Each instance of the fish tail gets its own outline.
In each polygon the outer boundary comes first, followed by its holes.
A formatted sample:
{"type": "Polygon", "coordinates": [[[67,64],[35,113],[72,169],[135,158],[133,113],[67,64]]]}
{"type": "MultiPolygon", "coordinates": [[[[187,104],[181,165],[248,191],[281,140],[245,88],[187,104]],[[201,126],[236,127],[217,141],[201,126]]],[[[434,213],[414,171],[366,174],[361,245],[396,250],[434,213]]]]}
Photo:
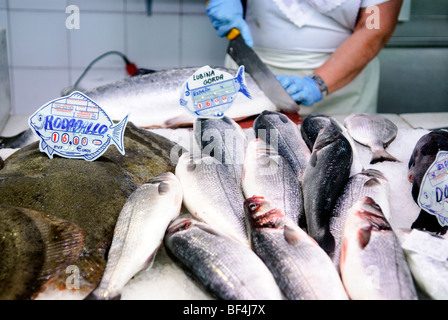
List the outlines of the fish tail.
{"type": "Polygon", "coordinates": [[[111,138],[113,143],[116,145],[121,154],[124,154],[124,140],[123,142],[124,134],[124,130],[125,130],[128,119],[128,115],[116,125],[111,128],[113,129],[111,138]]]}
{"type": "Polygon", "coordinates": [[[250,99],[252,98],[251,94],[250,94],[245,81],[244,72],[244,66],[240,66],[238,70],[238,72],[236,78],[235,78],[240,86],[240,88],[238,91],[242,93],[247,97],[250,99]]]}
{"type": "Polygon", "coordinates": [[[386,151],[383,149],[380,149],[373,151],[372,158],[370,162],[370,164],[374,164],[380,162],[389,161],[396,162],[400,162],[398,159],[391,155],[386,151]]]}

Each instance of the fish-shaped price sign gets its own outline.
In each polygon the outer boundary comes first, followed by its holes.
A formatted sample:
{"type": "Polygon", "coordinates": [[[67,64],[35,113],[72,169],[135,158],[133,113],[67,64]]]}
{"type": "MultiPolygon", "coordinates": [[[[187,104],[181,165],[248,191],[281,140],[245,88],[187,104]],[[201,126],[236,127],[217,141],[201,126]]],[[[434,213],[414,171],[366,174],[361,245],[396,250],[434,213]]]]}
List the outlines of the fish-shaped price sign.
{"type": "Polygon", "coordinates": [[[448,151],[439,151],[433,164],[429,167],[424,176],[421,185],[418,199],[418,203],[421,208],[427,212],[437,217],[438,221],[441,226],[448,226],[448,151]]]}
{"type": "Polygon", "coordinates": [[[122,155],[125,153],[123,139],[128,117],[123,118],[118,124],[114,124],[104,110],[87,96],[80,92],[76,91],[67,96],[55,99],[44,105],[29,117],[29,125],[40,139],[40,150],[48,155],[50,159],[56,154],[62,157],[76,159],[83,159],[89,161],[93,161],[102,155],[107,149],[110,144],[114,144],[122,155]]]}
{"type": "Polygon", "coordinates": [[[235,77],[228,73],[217,69],[213,69],[209,66],[204,66],[196,71],[184,84],[181,92],[180,105],[199,118],[222,118],[226,112],[231,106],[239,92],[252,99],[246,85],[244,75],[244,66],[240,66],[235,77]]]}

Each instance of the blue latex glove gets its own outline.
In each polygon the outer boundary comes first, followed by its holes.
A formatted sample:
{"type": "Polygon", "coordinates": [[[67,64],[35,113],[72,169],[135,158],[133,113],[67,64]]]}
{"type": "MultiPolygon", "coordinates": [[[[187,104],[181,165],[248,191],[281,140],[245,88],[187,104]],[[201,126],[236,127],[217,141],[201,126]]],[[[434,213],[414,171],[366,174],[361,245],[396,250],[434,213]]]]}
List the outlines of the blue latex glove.
{"type": "Polygon", "coordinates": [[[322,94],[319,88],[316,84],[312,78],[306,77],[301,78],[301,77],[290,75],[277,75],[276,78],[290,95],[295,102],[300,102],[306,106],[310,106],[322,99],[322,94]]]}
{"type": "Polygon", "coordinates": [[[234,27],[239,30],[246,44],[251,47],[253,46],[253,39],[249,28],[243,17],[243,7],[240,0],[210,0],[206,8],[206,12],[214,28],[217,32],[218,36],[223,37],[227,35],[234,27]]]}

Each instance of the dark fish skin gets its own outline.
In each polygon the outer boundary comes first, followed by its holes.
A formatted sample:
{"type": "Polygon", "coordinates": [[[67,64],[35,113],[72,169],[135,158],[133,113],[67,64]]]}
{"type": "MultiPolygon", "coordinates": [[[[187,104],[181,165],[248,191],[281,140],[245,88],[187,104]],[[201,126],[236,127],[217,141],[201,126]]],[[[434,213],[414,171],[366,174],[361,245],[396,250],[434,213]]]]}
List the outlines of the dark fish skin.
{"type": "Polygon", "coordinates": [[[1,254],[0,265],[0,300],[27,300],[36,298],[39,293],[45,290],[47,284],[64,271],[66,267],[74,263],[81,251],[84,241],[83,231],[76,225],[64,220],[57,219],[38,211],[12,206],[0,205],[0,250],[1,254]]]}
{"type": "Polygon", "coordinates": [[[2,158],[0,156],[0,171],[4,166],[4,162],[2,158]]]}
{"type": "Polygon", "coordinates": [[[37,141],[37,138],[30,129],[27,129],[14,136],[8,137],[4,137],[0,136],[0,149],[7,148],[13,148],[11,149],[21,148],[31,143],[32,142],[37,141]]]}
{"type": "Polygon", "coordinates": [[[307,147],[302,138],[298,126],[293,123],[287,116],[278,112],[264,111],[254,120],[253,128],[254,128],[256,137],[264,140],[273,147],[278,148],[277,152],[289,163],[297,176],[297,177],[301,178],[309,160],[310,155],[310,151],[307,147]],[[278,146],[274,146],[272,142],[278,140],[278,146]]]}
{"type": "Polygon", "coordinates": [[[321,129],[330,125],[334,126],[342,131],[340,125],[332,118],[324,114],[309,114],[303,121],[300,128],[301,133],[304,140],[310,150],[312,151],[315,141],[321,129]]]}
{"type": "Polygon", "coordinates": [[[332,126],[328,126],[321,130],[315,142],[311,156],[310,162],[305,170],[302,183],[303,191],[305,213],[307,224],[307,233],[328,253],[333,252],[335,243],[329,229],[329,225],[332,212],[334,206],[349,178],[353,159],[353,152],[350,143],[338,129],[332,126]]]}
{"type": "MultiPolygon", "coordinates": [[[[408,165],[409,171],[408,179],[412,186],[411,194],[415,202],[417,201],[422,181],[427,170],[434,161],[438,152],[443,150],[448,151],[448,131],[442,130],[434,130],[423,136],[418,140],[411,155],[408,165]]],[[[411,227],[412,228],[434,232],[440,234],[445,234],[448,229],[447,225],[442,227],[439,223],[436,216],[430,214],[423,210],[421,210],[418,217],[413,223],[411,227]]]]}

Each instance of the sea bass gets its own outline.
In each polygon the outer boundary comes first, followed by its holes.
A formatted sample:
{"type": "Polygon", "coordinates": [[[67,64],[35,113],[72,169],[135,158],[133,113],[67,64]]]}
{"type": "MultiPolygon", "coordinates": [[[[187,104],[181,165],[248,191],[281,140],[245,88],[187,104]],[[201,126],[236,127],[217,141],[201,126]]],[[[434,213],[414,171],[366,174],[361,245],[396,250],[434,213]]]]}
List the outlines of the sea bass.
{"type": "Polygon", "coordinates": [[[251,241],[253,249],[269,268],[286,297],[291,300],[344,300],[348,298],[338,273],[329,257],[316,242],[299,227],[268,201],[261,197],[252,197],[245,200],[245,207],[251,226],[251,241]]]}
{"type": "Polygon", "coordinates": [[[125,129],[128,117],[124,117],[119,123],[115,125],[103,109],[87,96],[79,92],[74,92],[68,96],[56,99],[39,108],[29,119],[29,125],[40,138],[40,150],[46,153],[51,159],[56,154],[63,157],[84,159],[89,161],[93,161],[102,155],[107,149],[110,144],[114,144],[121,153],[125,154],[123,139],[125,129]]]}
{"type": "Polygon", "coordinates": [[[164,243],[168,254],[190,274],[194,276],[207,291],[217,299],[232,300],[282,300],[282,295],[271,273],[261,260],[251,249],[237,241],[225,235],[209,225],[192,219],[184,218],[178,218],[170,224],[165,236],[164,243]]]}
{"type": "MultiPolygon", "coordinates": [[[[67,267],[73,264],[81,252],[84,241],[84,235],[82,229],[75,224],[34,210],[4,205],[0,205],[0,246],[1,250],[0,269],[0,300],[23,300],[34,299],[59,274],[66,271],[67,267]]],[[[75,286],[76,284],[71,282],[68,273],[66,284],[75,286]]]]}
{"type": "Polygon", "coordinates": [[[315,142],[317,138],[319,133],[323,128],[328,126],[332,126],[341,132],[344,136],[349,142],[352,148],[353,156],[352,166],[350,176],[351,176],[360,172],[364,169],[363,165],[359,157],[357,148],[355,143],[353,139],[348,132],[346,128],[342,125],[334,118],[324,114],[309,114],[303,121],[300,127],[301,134],[311,152],[315,142]]]}
{"type": "Polygon", "coordinates": [[[364,197],[357,202],[348,213],[343,232],[340,263],[341,276],[349,297],[354,300],[361,300],[365,299],[372,300],[413,300],[418,298],[410,270],[398,239],[379,207],[372,198],[364,197]]]}
{"type": "Polygon", "coordinates": [[[304,205],[308,234],[315,239],[328,254],[334,250],[334,240],[329,230],[330,218],[336,202],[347,182],[350,174],[352,162],[352,149],[350,144],[340,131],[331,125],[321,130],[315,142],[309,163],[305,170],[302,183],[303,189],[304,205]]]}
{"type": "Polygon", "coordinates": [[[123,207],[118,218],[110,250],[109,250],[106,268],[103,276],[97,288],[86,297],[87,300],[114,300],[120,298],[123,287],[140,271],[151,265],[162,242],[166,230],[170,222],[179,215],[182,202],[182,189],[180,183],[173,173],[167,172],[151,179],[133,192],[123,207]]]}
{"type": "Polygon", "coordinates": [[[221,163],[228,167],[229,172],[235,171],[233,175],[240,186],[241,184],[244,157],[248,142],[245,134],[241,127],[231,118],[225,116],[219,119],[213,119],[199,118],[195,120],[193,127],[193,131],[195,139],[201,151],[202,155],[210,156],[215,158],[221,163]]]}
{"type": "Polygon", "coordinates": [[[439,300],[448,300],[448,240],[438,235],[415,229],[410,230],[406,229],[398,229],[396,232],[404,250],[406,258],[412,273],[414,279],[419,289],[429,298],[439,300]]]}
{"type": "MultiPolygon", "coordinates": [[[[289,218],[297,224],[304,218],[303,199],[301,186],[298,178],[284,158],[277,153],[276,150],[269,145],[263,140],[256,138],[249,142],[246,153],[244,165],[242,186],[245,197],[249,198],[253,196],[262,196],[269,201],[289,218]]],[[[305,228],[307,223],[303,221],[305,228]]]]}
{"type": "Polygon", "coordinates": [[[244,209],[244,197],[241,188],[227,166],[221,163],[213,157],[196,155],[186,152],[180,157],[175,169],[175,173],[181,183],[183,191],[183,204],[190,213],[199,219],[209,224],[213,227],[237,239],[242,243],[248,246],[249,242],[246,229],[244,209]]]}
{"type": "Polygon", "coordinates": [[[267,111],[263,111],[254,121],[253,127],[255,131],[255,137],[262,139],[272,146],[290,165],[294,171],[297,177],[301,178],[310,158],[311,153],[306,144],[301,136],[298,126],[286,116],[278,112],[267,111]]]}
{"type": "MultiPolygon", "coordinates": [[[[122,119],[129,111],[129,121],[142,128],[151,128],[191,126],[196,118],[180,105],[181,89],[185,81],[200,68],[192,67],[190,68],[180,68],[168,70],[163,70],[148,74],[125,79],[87,91],[86,94],[93,99],[106,110],[112,119],[122,119]]],[[[233,119],[243,119],[258,114],[264,110],[276,110],[275,106],[266,96],[250,76],[248,73],[245,77],[248,90],[252,96],[252,100],[243,95],[239,96],[225,115],[233,119]]],[[[234,74],[236,71],[222,68],[214,68],[234,74]]]]}
{"type": "Polygon", "coordinates": [[[370,148],[372,152],[372,158],[369,164],[374,164],[378,162],[389,161],[400,161],[388,153],[385,149],[396,137],[398,129],[396,125],[391,121],[383,116],[378,114],[355,113],[344,119],[344,124],[352,138],[359,143],[370,148]]]}
{"type": "MultiPolygon", "coordinates": [[[[442,130],[435,130],[423,136],[416,143],[408,164],[409,171],[408,178],[410,183],[412,183],[412,196],[415,202],[419,205],[419,196],[421,192],[422,184],[425,180],[425,175],[428,170],[435,161],[437,156],[440,151],[448,151],[448,131],[442,130]]],[[[448,229],[448,226],[444,226],[439,223],[437,216],[422,209],[419,214],[418,218],[413,222],[412,227],[413,228],[434,232],[441,234],[445,234],[448,229]]],[[[447,201],[447,189],[439,186],[440,189],[445,191],[445,195],[441,196],[444,192],[439,192],[440,197],[433,199],[434,203],[437,202],[447,201]]],[[[443,169],[441,173],[439,180],[443,180],[443,169]]],[[[441,168],[444,168],[443,163],[441,168]]],[[[448,203],[445,207],[448,208],[448,203]]],[[[430,196],[428,200],[432,199],[430,196]]]]}
{"type": "Polygon", "coordinates": [[[390,205],[390,188],[388,180],[379,170],[373,169],[366,169],[350,178],[340,196],[337,200],[330,219],[330,232],[334,238],[335,244],[334,250],[330,255],[337,268],[339,269],[340,248],[343,228],[347,217],[348,211],[354,206],[357,201],[366,196],[368,196],[373,199],[380,206],[383,213],[388,221],[391,222],[390,205]]]}

